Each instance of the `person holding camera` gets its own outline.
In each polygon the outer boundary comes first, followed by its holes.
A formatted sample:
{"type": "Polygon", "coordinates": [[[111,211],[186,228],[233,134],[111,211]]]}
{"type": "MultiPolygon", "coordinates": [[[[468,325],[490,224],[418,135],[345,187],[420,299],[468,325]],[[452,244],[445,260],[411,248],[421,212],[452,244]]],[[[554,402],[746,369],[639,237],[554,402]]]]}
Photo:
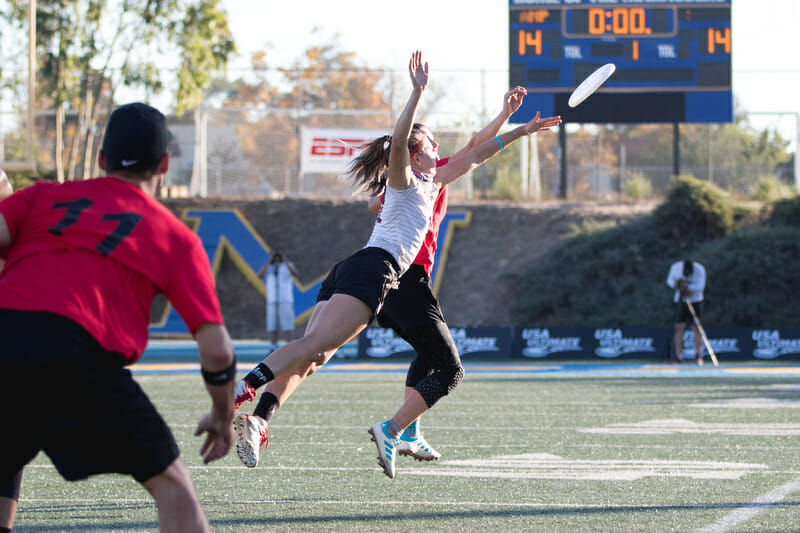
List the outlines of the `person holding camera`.
{"type": "Polygon", "coordinates": [[[698,320],[702,320],[703,308],[703,293],[706,282],[706,269],[699,263],[688,259],[672,263],[667,280],[667,285],[675,291],[673,300],[675,304],[674,333],[674,361],[679,363],[683,362],[683,337],[687,323],[693,328],[696,361],[698,365],[703,365],[703,343],[702,338],[689,308],[690,303],[693,307],[698,320]]]}

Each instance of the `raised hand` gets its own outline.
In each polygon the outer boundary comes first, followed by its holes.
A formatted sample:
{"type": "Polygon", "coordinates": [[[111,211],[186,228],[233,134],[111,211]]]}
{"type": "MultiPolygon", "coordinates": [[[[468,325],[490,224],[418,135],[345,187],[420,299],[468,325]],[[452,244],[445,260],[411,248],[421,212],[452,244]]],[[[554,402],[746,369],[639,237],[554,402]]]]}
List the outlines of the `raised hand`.
{"type": "Polygon", "coordinates": [[[504,97],[503,108],[503,112],[509,116],[516,112],[521,105],[524,98],[527,94],[527,90],[523,87],[517,86],[506,93],[504,97]]]}
{"type": "Polygon", "coordinates": [[[537,111],[535,117],[525,125],[525,130],[528,135],[540,131],[547,131],[554,127],[560,125],[562,121],[560,116],[540,118],[540,112],[537,111]]]}
{"type": "Polygon", "coordinates": [[[427,62],[423,63],[422,60],[422,55],[420,51],[415,51],[412,55],[409,64],[409,71],[413,87],[424,90],[428,83],[429,75],[427,62]]]}

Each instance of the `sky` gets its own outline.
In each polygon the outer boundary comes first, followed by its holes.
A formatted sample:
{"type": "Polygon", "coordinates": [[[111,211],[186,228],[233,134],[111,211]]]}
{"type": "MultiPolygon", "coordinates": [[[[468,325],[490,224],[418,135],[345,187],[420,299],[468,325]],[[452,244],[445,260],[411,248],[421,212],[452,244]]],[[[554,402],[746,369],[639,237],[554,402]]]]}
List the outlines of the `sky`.
{"type": "MultiPolygon", "coordinates": [[[[498,111],[502,95],[508,88],[508,0],[407,0],[400,2],[380,0],[363,1],[349,0],[298,0],[278,3],[274,0],[222,0],[239,53],[231,68],[231,74],[248,67],[250,53],[265,49],[269,65],[285,67],[299,59],[310,45],[326,43],[337,33],[343,50],[355,52],[358,59],[369,67],[405,70],[412,50],[419,49],[431,67],[431,84],[442,78],[447,84],[449,72],[468,71],[475,73],[475,97],[470,101],[476,110],[497,101],[497,110],[489,109],[491,115],[498,111]]],[[[776,127],[783,135],[793,139],[798,125],[796,115],[765,115],[761,113],[800,113],[800,47],[798,43],[800,15],[800,0],[732,0],[732,63],[734,96],[744,110],[753,113],[751,121],[755,127],[776,127]]]]}

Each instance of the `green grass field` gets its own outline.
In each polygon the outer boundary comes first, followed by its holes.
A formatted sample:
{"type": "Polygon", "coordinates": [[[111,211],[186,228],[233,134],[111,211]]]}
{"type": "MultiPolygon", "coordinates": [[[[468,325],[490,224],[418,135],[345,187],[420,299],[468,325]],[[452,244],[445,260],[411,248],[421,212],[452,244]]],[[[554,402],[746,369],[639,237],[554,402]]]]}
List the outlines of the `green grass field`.
{"type": "MultiPolygon", "coordinates": [[[[396,479],[387,479],[377,465],[376,450],[366,431],[373,422],[391,417],[403,396],[403,373],[347,374],[321,372],[302,386],[272,421],[270,446],[256,469],[243,468],[233,453],[206,468],[197,457],[201,440],[192,436],[197,421],[209,405],[199,374],[141,374],[137,376],[175,432],[215,532],[302,531],[710,531],[784,532],[800,530],[800,380],[765,372],[763,377],[673,375],[666,371],[663,377],[573,376],[546,373],[534,375],[469,373],[461,387],[424,417],[425,437],[444,455],[438,463],[421,463],[405,457],[398,458],[396,479]]],[[[124,476],[98,476],[87,482],[65,483],[42,454],[26,471],[15,531],[156,531],[157,513],[144,489],[124,476]]]]}

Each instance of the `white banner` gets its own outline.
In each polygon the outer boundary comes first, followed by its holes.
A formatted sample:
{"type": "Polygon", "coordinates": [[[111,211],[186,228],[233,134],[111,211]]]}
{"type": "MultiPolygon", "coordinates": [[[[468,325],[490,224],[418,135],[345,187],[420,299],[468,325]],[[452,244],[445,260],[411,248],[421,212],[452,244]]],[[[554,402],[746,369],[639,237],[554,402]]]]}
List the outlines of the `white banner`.
{"type": "Polygon", "coordinates": [[[327,128],[303,128],[301,134],[301,174],[310,173],[329,173],[344,174],[353,158],[357,155],[359,146],[376,138],[391,133],[380,130],[349,129],[327,128]]]}

